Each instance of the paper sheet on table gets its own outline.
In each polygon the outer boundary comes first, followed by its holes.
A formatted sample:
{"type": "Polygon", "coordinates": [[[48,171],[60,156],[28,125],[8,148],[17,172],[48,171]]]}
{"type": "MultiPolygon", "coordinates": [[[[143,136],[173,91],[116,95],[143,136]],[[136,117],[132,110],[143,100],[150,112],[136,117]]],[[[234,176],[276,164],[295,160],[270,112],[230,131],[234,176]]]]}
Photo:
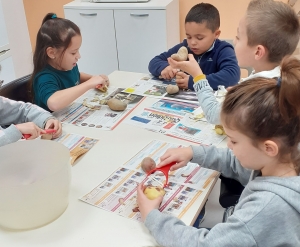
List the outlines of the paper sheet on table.
{"type": "Polygon", "coordinates": [[[129,94],[121,92],[124,89],[122,88],[109,87],[107,93],[100,92],[99,90],[93,89],[89,90],[83,95],[74,101],[73,104],[59,111],[53,113],[53,115],[59,119],[63,123],[67,124],[71,124],[82,127],[86,127],[95,128],[103,130],[113,130],[134,108],[142,101],[143,97],[138,95],[129,94]],[[127,108],[123,111],[112,111],[107,105],[103,105],[103,100],[107,100],[113,97],[119,99],[127,103],[127,108]],[[83,101],[87,105],[94,108],[90,108],[83,105],[83,101]]]}
{"type": "MultiPolygon", "coordinates": [[[[152,157],[158,163],[161,155],[169,148],[181,147],[179,144],[167,143],[160,141],[153,141],[122,166],[112,173],[107,179],[102,182],[86,195],[81,198],[81,200],[94,206],[117,214],[121,216],[136,220],[141,222],[141,218],[136,201],[136,189],[137,183],[143,182],[147,185],[157,185],[164,182],[165,178],[158,173],[153,174],[147,179],[145,174],[141,168],[141,160],[147,156],[152,157]],[[153,181],[152,177],[156,178],[153,181]]],[[[190,163],[185,167],[170,173],[169,182],[169,187],[165,189],[166,191],[163,201],[159,210],[163,212],[171,214],[179,218],[181,218],[189,208],[207,187],[213,179],[215,179],[220,173],[209,169],[201,168],[198,164],[190,163]]]]}
{"type": "Polygon", "coordinates": [[[63,144],[65,146],[70,150],[71,160],[71,164],[73,165],[77,158],[86,153],[100,140],[92,138],[91,138],[80,135],[74,134],[65,134],[60,137],[54,140],[56,141],[63,144]]]}
{"type": "Polygon", "coordinates": [[[167,99],[161,99],[148,108],[145,108],[124,121],[126,123],[159,133],[196,143],[201,143],[207,145],[218,145],[226,136],[224,135],[218,135],[215,131],[215,126],[207,122],[201,108],[195,104],[183,102],[166,100],[167,99]]]}

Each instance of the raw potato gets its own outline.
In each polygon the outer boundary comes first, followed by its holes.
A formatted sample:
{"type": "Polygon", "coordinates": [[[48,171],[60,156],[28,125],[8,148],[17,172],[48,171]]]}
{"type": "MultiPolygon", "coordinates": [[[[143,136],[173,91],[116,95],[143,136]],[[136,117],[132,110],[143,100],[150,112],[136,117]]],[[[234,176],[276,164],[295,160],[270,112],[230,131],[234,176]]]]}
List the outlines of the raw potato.
{"type": "Polygon", "coordinates": [[[165,191],[162,187],[158,186],[147,186],[144,191],[144,193],[148,199],[152,200],[155,199],[160,196],[164,196],[165,195],[165,191]]]}
{"type": "Polygon", "coordinates": [[[186,47],[182,46],[178,51],[176,54],[173,54],[172,53],[171,58],[177,61],[186,61],[188,57],[188,51],[186,47]]]}
{"type": "Polygon", "coordinates": [[[120,100],[113,98],[112,98],[108,100],[107,103],[107,104],[111,110],[118,111],[122,111],[126,109],[127,105],[126,103],[120,100]]]}
{"type": "Polygon", "coordinates": [[[41,137],[41,139],[47,140],[51,140],[52,138],[52,134],[42,134],[41,137]]]}
{"type": "Polygon", "coordinates": [[[98,88],[100,91],[105,93],[105,91],[106,93],[108,89],[106,85],[100,88],[98,88]]]}
{"type": "Polygon", "coordinates": [[[146,157],[142,160],[141,165],[141,167],[144,172],[147,173],[156,167],[156,163],[155,162],[151,157],[146,157]]]}
{"type": "Polygon", "coordinates": [[[179,92],[179,87],[176,85],[171,85],[169,84],[166,88],[167,93],[170,94],[175,94],[179,92]]]}
{"type": "Polygon", "coordinates": [[[224,135],[225,133],[224,129],[222,125],[215,125],[215,129],[216,133],[220,135],[224,135]]]}

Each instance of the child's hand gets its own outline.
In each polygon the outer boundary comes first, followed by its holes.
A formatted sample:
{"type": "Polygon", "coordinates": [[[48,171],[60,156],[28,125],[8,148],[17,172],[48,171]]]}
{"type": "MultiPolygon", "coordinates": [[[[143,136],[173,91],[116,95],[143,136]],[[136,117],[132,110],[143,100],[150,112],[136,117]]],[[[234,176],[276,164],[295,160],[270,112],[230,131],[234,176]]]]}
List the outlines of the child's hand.
{"type": "Polygon", "coordinates": [[[137,186],[137,202],[142,219],[144,221],[149,213],[154,209],[158,209],[163,199],[163,197],[162,196],[157,198],[153,200],[148,199],[144,193],[145,192],[143,192],[145,188],[144,183],[143,185],[142,183],[137,186]]]}
{"type": "Polygon", "coordinates": [[[180,62],[173,60],[171,57],[167,59],[170,65],[173,69],[179,69],[186,72],[186,73],[190,74],[193,78],[204,73],[202,71],[200,67],[200,66],[192,54],[188,54],[189,61],[180,61],[180,62]]]}
{"type": "Polygon", "coordinates": [[[107,86],[108,88],[110,81],[109,83],[109,78],[105,75],[99,75],[105,80],[105,84],[102,86],[107,86]]]}
{"type": "Polygon", "coordinates": [[[100,88],[106,85],[107,82],[104,82],[107,80],[103,78],[105,77],[103,77],[99,75],[94,75],[96,76],[93,76],[87,81],[84,83],[89,83],[90,87],[93,88],[100,88]]]}
{"type": "Polygon", "coordinates": [[[31,135],[28,139],[30,140],[35,139],[41,135],[47,133],[42,129],[40,129],[37,125],[32,122],[26,122],[28,123],[24,123],[15,125],[18,130],[23,134],[27,134],[31,135]]]}
{"type": "Polygon", "coordinates": [[[187,89],[188,88],[188,84],[190,76],[190,75],[187,74],[183,72],[178,71],[180,72],[177,72],[176,77],[176,84],[177,84],[179,88],[187,89]]]}
{"type": "Polygon", "coordinates": [[[178,163],[177,164],[172,166],[170,170],[172,171],[180,168],[184,166],[191,160],[193,156],[193,152],[191,147],[186,147],[184,148],[176,148],[168,149],[160,158],[161,162],[157,165],[157,167],[161,167],[171,163],[174,162],[178,163]]]}
{"type": "Polygon", "coordinates": [[[175,77],[175,76],[178,71],[178,70],[171,67],[172,66],[167,66],[163,71],[162,69],[161,76],[162,78],[168,80],[169,80],[175,77]]]}
{"type": "Polygon", "coordinates": [[[54,139],[60,136],[62,132],[62,125],[60,121],[54,118],[49,119],[46,123],[45,128],[46,129],[52,129],[56,130],[56,132],[52,134],[52,139],[54,139]]]}

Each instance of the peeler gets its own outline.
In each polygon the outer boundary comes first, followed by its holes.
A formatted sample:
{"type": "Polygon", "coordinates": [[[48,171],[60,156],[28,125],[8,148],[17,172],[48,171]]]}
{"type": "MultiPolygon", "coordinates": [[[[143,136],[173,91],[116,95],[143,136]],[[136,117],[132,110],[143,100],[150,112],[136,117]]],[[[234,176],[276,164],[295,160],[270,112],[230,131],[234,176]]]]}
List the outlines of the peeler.
{"type": "MultiPolygon", "coordinates": [[[[54,129],[48,129],[44,131],[47,133],[54,133],[57,131],[54,129]]],[[[31,134],[23,134],[23,137],[26,139],[30,138],[31,134]]]]}
{"type": "Polygon", "coordinates": [[[171,167],[176,164],[176,162],[172,162],[172,163],[166,165],[162,167],[157,168],[157,167],[151,170],[147,173],[147,177],[153,173],[157,171],[159,171],[163,172],[164,176],[165,174],[166,179],[165,183],[163,187],[167,187],[168,185],[168,174],[170,170],[171,167]]]}

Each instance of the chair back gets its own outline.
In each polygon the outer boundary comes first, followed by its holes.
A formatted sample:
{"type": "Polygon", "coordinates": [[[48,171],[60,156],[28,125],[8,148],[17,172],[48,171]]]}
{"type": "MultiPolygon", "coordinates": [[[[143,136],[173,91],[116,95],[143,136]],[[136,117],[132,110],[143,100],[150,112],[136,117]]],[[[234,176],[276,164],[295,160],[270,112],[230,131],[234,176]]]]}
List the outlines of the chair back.
{"type": "Polygon", "coordinates": [[[30,74],[17,79],[6,84],[1,87],[0,88],[0,96],[2,96],[16,101],[31,102],[28,85],[31,77],[31,74],[30,74]]]}

